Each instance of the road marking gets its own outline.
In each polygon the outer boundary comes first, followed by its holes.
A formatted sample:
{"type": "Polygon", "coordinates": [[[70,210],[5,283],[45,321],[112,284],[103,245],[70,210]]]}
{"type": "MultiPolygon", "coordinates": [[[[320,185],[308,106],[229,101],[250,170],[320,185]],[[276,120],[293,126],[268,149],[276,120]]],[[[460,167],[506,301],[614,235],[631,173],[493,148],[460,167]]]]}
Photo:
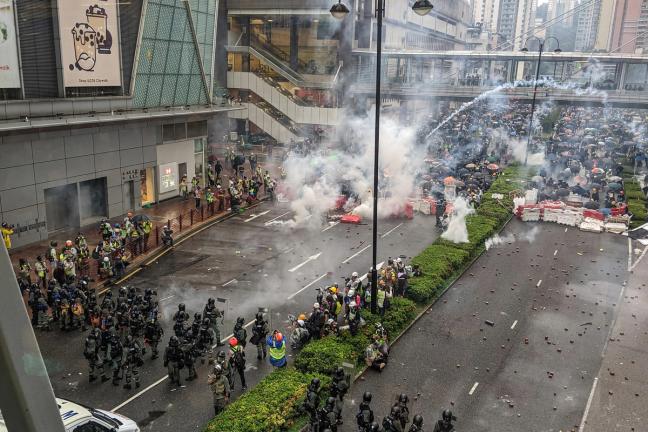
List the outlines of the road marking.
{"type": "Polygon", "coordinates": [[[126,405],[138,398],[146,392],[150,390],[161,383],[167,379],[168,379],[168,375],[165,375],[157,381],[142,390],[134,395],[130,398],[111,409],[110,411],[115,412],[122,408],[126,405]]]}
{"type": "Polygon", "coordinates": [[[329,226],[322,230],[321,232],[325,232],[330,229],[334,227],[340,223],[339,221],[338,221],[334,223],[329,225],[329,226]]]}
{"type": "Polygon", "coordinates": [[[634,269],[644,257],[648,251],[648,246],[646,246],[641,254],[632,266],[631,265],[630,271],[634,270],[634,269]]]}
{"type": "Polygon", "coordinates": [[[628,237],[628,271],[631,271],[632,267],[632,241],[630,237],[628,237]]]}
{"type": "Polygon", "coordinates": [[[567,232],[568,230],[568,228],[565,228],[564,232],[567,232]]]}
{"type": "Polygon", "coordinates": [[[249,222],[270,212],[270,210],[267,210],[267,211],[257,214],[253,214],[252,216],[245,220],[243,221],[245,222],[249,222]]]}
{"type": "Polygon", "coordinates": [[[222,285],[224,287],[232,283],[238,282],[237,281],[237,279],[233,279],[229,281],[222,285]]]}
{"type": "Polygon", "coordinates": [[[553,255],[556,256],[558,252],[557,248],[556,250],[555,250],[553,255]]]}
{"type": "Polygon", "coordinates": [[[292,212],[293,211],[289,211],[284,213],[283,214],[276,217],[270,220],[265,222],[266,227],[267,226],[271,224],[274,221],[292,212]]]}
{"type": "Polygon", "coordinates": [[[290,248],[282,252],[284,254],[285,254],[289,253],[295,249],[295,247],[290,247],[290,248]]]}
{"type": "Polygon", "coordinates": [[[589,411],[590,410],[596,388],[597,387],[598,377],[595,377],[593,383],[591,391],[589,395],[588,399],[582,419],[580,425],[578,429],[581,432],[583,432],[589,411]]]}
{"type": "Polygon", "coordinates": [[[475,382],[468,394],[470,395],[474,395],[473,394],[478,386],[480,384],[477,382],[475,382]]]}
{"type": "Polygon", "coordinates": [[[539,287],[541,285],[542,281],[542,279],[540,279],[537,284],[536,287],[539,287]]]}
{"type": "MultiPolygon", "coordinates": [[[[384,263],[384,261],[377,264],[377,270],[380,270],[382,267],[384,263]]],[[[363,281],[366,279],[367,279],[367,273],[366,273],[362,276],[361,275],[360,280],[363,281]]]]}
{"type": "Polygon", "coordinates": [[[512,331],[515,328],[518,322],[519,321],[515,320],[510,328],[512,331]]]}
{"type": "Polygon", "coordinates": [[[286,299],[291,300],[299,294],[311,286],[319,281],[327,275],[327,273],[325,273],[320,276],[302,288],[296,292],[290,295],[290,296],[286,299]]]}
{"type": "Polygon", "coordinates": [[[290,272],[294,272],[300,268],[308,263],[317,259],[321,256],[322,252],[319,253],[311,256],[303,262],[296,266],[288,270],[290,272]]]}
{"type": "Polygon", "coordinates": [[[384,234],[380,236],[382,237],[380,238],[384,238],[391,234],[391,233],[397,229],[404,224],[402,223],[400,223],[400,224],[393,228],[384,234]]]}
{"type": "Polygon", "coordinates": [[[372,246],[370,243],[369,245],[359,251],[351,256],[347,258],[343,261],[341,262],[344,264],[348,263],[348,262],[362,253],[368,249],[372,246]]]}
{"type": "Polygon", "coordinates": [[[159,300],[160,302],[168,300],[176,296],[174,295],[170,295],[170,296],[163,298],[159,300]]]}

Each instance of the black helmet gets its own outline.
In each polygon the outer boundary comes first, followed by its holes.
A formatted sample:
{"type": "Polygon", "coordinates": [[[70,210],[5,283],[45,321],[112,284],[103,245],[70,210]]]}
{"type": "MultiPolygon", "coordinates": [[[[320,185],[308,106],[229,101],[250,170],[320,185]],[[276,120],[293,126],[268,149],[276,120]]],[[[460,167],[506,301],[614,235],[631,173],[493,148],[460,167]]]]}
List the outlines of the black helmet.
{"type": "Polygon", "coordinates": [[[173,335],[170,339],[169,342],[169,346],[176,347],[179,345],[179,341],[177,336],[173,335]]]}
{"type": "Polygon", "coordinates": [[[215,303],[215,299],[213,298],[209,298],[208,300],[208,304],[213,304],[215,303]]]}
{"type": "Polygon", "coordinates": [[[217,364],[216,363],[213,370],[216,375],[221,375],[222,373],[222,369],[221,365],[217,364]]]}
{"type": "Polygon", "coordinates": [[[336,376],[344,377],[344,368],[342,366],[338,366],[335,372],[336,376]]]}
{"type": "Polygon", "coordinates": [[[452,413],[449,409],[447,409],[443,411],[442,415],[442,419],[445,421],[450,421],[454,419],[454,417],[452,413]]]}
{"type": "Polygon", "coordinates": [[[328,397],[326,401],[326,406],[330,408],[332,408],[335,404],[335,398],[333,397],[328,397]]]}
{"type": "Polygon", "coordinates": [[[226,358],[226,353],[223,351],[219,351],[217,355],[217,358],[222,359],[226,358]]]}
{"type": "Polygon", "coordinates": [[[178,306],[178,310],[181,311],[185,311],[185,305],[184,303],[180,303],[178,306]]]}
{"type": "Polygon", "coordinates": [[[422,428],[423,424],[423,417],[420,415],[415,415],[413,418],[413,424],[418,427],[421,428],[422,428]]]}
{"type": "Polygon", "coordinates": [[[311,386],[315,388],[319,388],[320,384],[320,379],[318,378],[313,378],[311,381],[311,386]]]}
{"type": "Polygon", "coordinates": [[[132,335],[128,335],[126,339],[127,344],[129,344],[130,345],[133,341],[133,337],[132,335]]]}
{"type": "Polygon", "coordinates": [[[378,423],[374,421],[375,422],[372,422],[369,428],[369,431],[372,432],[378,432],[380,431],[380,427],[378,423]]]}
{"type": "Polygon", "coordinates": [[[202,322],[202,317],[201,313],[198,313],[198,312],[194,314],[194,321],[200,322],[201,320],[202,322]]]}
{"type": "Polygon", "coordinates": [[[238,317],[236,323],[238,325],[242,326],[244,323],[244,318],[242,317],[238,317]]]}
{"type": "Polygon", "coordinates": [[[121,287],[119,290],[120,295],[122,294],[126,294],[127,292],[127,288],[125,287],[121,287]]]}
{"type": "Polygon", "coordinates": [[[257,312],[256,316],[256,320],[258,321],[262,321],[263,319],[263,313],[261,312],[257,312]]]}
{"type": "Polygon", "coordinates": [[[408,403],[409,400],[407,395],[405,393],[401,393],[398,399],[399,402],[402,403],[408,403]]]}
{"type": "Polygon", "coordinates": [[[210,324],[210,319],[208,318],[204,318],[202,322],[203,327],[208,328],[210,324]]]}
{"type": "Polygon", "coordinates": [[[391,409],[391,416],[394,417],[400,417],[401,412],[401,408],[397,405],[394,405],[391,409]]]}
{"type": "Polygon", "coordinates": [[[369,403],[367,402],[371,402],[372,398],[372,393],[368,391],[366,391],[363,395],[363,401],[369,403]]]}

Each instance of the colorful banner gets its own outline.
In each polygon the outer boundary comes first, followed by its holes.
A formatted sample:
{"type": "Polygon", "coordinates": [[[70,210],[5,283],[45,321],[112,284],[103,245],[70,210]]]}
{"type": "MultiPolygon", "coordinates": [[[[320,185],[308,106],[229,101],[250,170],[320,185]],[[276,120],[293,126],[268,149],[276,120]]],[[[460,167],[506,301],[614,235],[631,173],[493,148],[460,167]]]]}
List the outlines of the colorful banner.
{"type": "Polygon", "coordinates": [[[0,88],[21,88],[17,43],[14,14],[13,0],[0,0],[0,88]]]}
{"type": "Polygon", "coordinates": [[[118,29],[118,18],[116,0],[58,0],[58,8],[61,51],[65,87],[121,86],[120,62],[120,49],[118,29]]]}

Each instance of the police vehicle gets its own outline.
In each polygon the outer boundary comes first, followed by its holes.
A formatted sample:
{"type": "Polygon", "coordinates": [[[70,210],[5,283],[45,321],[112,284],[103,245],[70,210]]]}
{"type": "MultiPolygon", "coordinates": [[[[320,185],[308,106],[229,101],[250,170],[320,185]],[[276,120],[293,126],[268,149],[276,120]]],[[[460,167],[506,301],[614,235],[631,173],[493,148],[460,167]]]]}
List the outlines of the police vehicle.
{"type": "MultiPolygon", "coordinates": [[[[139,426],[132,420],[111,412],[92,408],[58,398],[56,400],[66,432],[140,432],[139,426]]],[[[0,432],[8,432],[8,429],[0,412],[0,432]]]]}

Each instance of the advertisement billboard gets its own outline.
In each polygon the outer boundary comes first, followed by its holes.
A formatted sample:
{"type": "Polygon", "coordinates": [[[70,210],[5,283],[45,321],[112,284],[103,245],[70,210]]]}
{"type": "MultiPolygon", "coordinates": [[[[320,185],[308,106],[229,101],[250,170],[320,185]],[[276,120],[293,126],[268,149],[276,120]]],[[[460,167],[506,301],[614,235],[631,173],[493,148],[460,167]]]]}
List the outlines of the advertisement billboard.
{"type": "Polygon", "coordinates": [[[178,163],[174,162],[171,163],[160,165],[159,170],[159,193],[161,194],[169,192],[178,191],[178,185],[179,181],[178,176],[178,163]]]}
{"type": "Polygon", "coordinates": [[[58,0],[58,7],[61,54],[65,87],[112,86],[121,86],[120,59],[120,47],[118,29],[118,17],[116,0],[58,0]]]}
{"type": "Polygon", "coordinates": [[[21,88],[17,43],[14,14],[13,0],[0,0],[0,88],[21,88]]]}

